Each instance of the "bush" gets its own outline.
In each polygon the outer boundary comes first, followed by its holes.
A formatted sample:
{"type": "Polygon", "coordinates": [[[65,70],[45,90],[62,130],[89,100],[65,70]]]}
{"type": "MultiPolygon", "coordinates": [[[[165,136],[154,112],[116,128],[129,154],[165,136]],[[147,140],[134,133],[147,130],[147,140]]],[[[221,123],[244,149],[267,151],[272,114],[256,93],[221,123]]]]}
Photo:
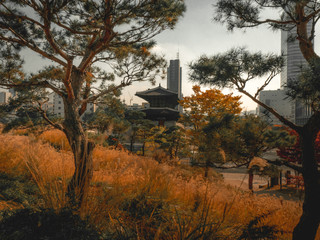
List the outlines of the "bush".
{"type": "Polygon", "coordinates": [[[241,235],[238,239],[239,240],[245,240],[247,239],[252,240],[267,239],[269,240],[278,239],[278,235],[280,231],[276,228],[278,227],[274,225],[269,225],[261,224],[262,221],[268,217],[271,213],[271,212],[263,214],[257,216],[248,223],[243,230],[242,234],[241,235]]]}
{"type": "Polygon", "coordinates": [[[26,206],[30,206],[34,205],[39,204],[40,197],[39,190],[35,184],[31,181],[25,177],[21,176],[14,176],[1,172],[0,173],[0,199],[6,201],[11,201],[22,205],[26,207],[26,206]]]}
{"type": "Polygon", "coordinates": [[[70,151],[71,149],[71,148],[65,134],[62,131],[55,129],[51,130],[49,130],[42,133],[39,137],[40,140],[44,142],[48,142],[51,145],[56,149],[59,150],[70,151]]]}
{"type": "Polygon", "coordinates": [[[30,209],[21,209],[14,211],[6,211],[1,213],[1,217],[2,219],[0,227],[0,239],[5,240],[78,240],[90,240],[101,239],[98,232],[88,225],[86,221],[80,219],[80,217],[68,209],[62,209],[58,214],[52,209],[45,209],[41,211],[37,211],[30,209]]]}

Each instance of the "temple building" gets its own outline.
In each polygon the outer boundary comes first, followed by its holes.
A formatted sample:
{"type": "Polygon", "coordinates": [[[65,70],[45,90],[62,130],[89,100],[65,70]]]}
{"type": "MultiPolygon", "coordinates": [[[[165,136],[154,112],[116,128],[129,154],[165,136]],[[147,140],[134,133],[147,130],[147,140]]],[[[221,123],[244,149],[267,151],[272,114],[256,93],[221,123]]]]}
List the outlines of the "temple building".
{"type": "Polygon", "coordinates": [[[169,127],[175,125],[180,113],[178,109],[178,93],[164,88],[159,85],[158,87],[146,90],[146,91],[137,92],[135,95],[149,102],[149,107],[141,110],[146,113],[146,118],[151,120],[155,122],[160,126],[165,126],[169,127]]]}

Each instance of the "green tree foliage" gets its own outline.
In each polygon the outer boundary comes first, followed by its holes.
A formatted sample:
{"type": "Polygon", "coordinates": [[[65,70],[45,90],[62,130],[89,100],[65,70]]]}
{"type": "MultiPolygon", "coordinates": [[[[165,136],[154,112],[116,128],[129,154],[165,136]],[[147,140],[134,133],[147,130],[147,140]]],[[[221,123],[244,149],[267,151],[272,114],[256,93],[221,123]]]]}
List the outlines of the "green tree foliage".
{"type": "Polygon", "coordinates": [[[125,105],[121,101],[119,97],[122,92],[118,91],[113,93],[107,94],[101,98],[97,104],[98,106],[97,110],[93,113],[85,114],[83,120],[88,123],[90,128],[96,129],[100,132],[103,133],[107,132],[109,134],[113,134],[117,135],[125,131],[130,126],[124,121],[125,115],[125,105]]]}
{"type": "Polygon", "coordinates": [[[320,222],[320,207],[318,203],[320,200],[320,175],[315,154],[314,142],[320,129],[320,119],[319,102],[317,96],[319,81],[320,81],[318,73],[319,57],[314,50],[313,46],[313,42],[315,34],[315,28],[319,15],[320,6],[318,1],[290,0],[288,1],[266,0],[261,1],[249,0],[241,0],[237,1],[227,0],[218,0],[215,5],[215,20],[226,25],[228,29],[255,27],[263,24],[271,26],[274,30],[281,29],[287,31],[290,29],[296,30],[296,36],[292,36],[297,39],[302,54],[309,64],[308,70],[309,74],[303,74],[303,81],[289,86],[292,91],[288,93],[296,99],[301,98],[305,100],[310,97],[314,99],[308,100],[314,112],[305,125],[299,126],[279,114],[273,109],[258,100],[259,93],[272,79],[281,70],[282,62],[280,57],[258,53],[254,55],[243,49],[234,49],[224,54],[219,54],[212,57],[203,56],[197,61],[191,65],[191,77],[197,82],[228,87],[234,87],[239,91],[243,93],[276,117],[284,124],[297,132],[301,138],[302,160],[302,167],[296,166],[292,166],[297,170],[303,173],[305,184],[305,196],[303,208],[303,213],[299,222],[294,230],[293,239],[314,239],[320,222]],[[255,93],[248,92],[246,88],[251,80],[258,77],[264,77],[264,81],[255,93]],[[308,23],[311,27],[311,31],[308,31],[308,23]],[[265,11],[269,11],[267,15],[265,11]],[[264,16],[272,16],[271,18],[264,16]]]}
{"type": "MultiPolygon", "coordinates": [[[[6,57],[1,59],[0,78],[0,85],[4,87],[27,90],[35,95],[43,89],[49,89],[62,97],[64,105],[64,118],[61,123],[50,120],[42,110],[41,113],[45,120],[54,127],[63,131],[66,135],[74,155],[75,172],[69,184],[68,190],[71,201],[74,205],[80,205],[92,176],[92,151],[94,147],[93,142],[88,141],[80,118],[86,110],[88,103],[93,103],[104,95],[115,91],[138,81],[148,80],[154,82],[156,76],[165,65],[165,60],[149,51],[156,44],[150,39],[166,29],[172,29],[185,10],[185,6],[182,0],[165,0],[161,1],[147,0],[108,0],[68,1],[64,0],[44,1],[10,1],[6,0],[1,2],[0,9],[0,53],[6,57]],[[19,57],[21,48],[32,51],[43,58],[45,66],[37,72],[28,75],[22,72],[22,62],[19,57]],[[120,81],[111,85],[110,81],[116,78],[120,81]]],[[[44,99],[37,99],[31,103],[43,106],[44,99]]],[[[34,60],[25,58],[27,62],[34,60]]]]}
{"type": "Polygon", "coordinates": [[[144,150],[145,140],[148,134],[147,132],[153,127],[154,127],[154,123],[151,120],[145,119],[146,114],[144,112],[136,110],[127,110],[125,113],[125,119],[128,123],[129,129],[127,133],[129,135],[130,145],[130,151],[134,151],[133,150],[134,143],[138,140],[140,140],[143,142],[142,151],[142,155],[144,155],[144,150]]]}
{"type": "Polygon", "coordinates": [[[170,159],[170,160],[179,158],[184,157],[185,153],[186,143],[185,133],[184,129],[178,126],[172,126],[170,127],[165,129],[160,136],[160,140],[162,136],[163,140],[164,139],[160,144],[160,148],[166,152],[170,159]]]}
{"type": "MultiPolygon", "coordinates": [[[[184,97],[184,99],[180,101],[180,105],[184,108],[184,113],[179,120],[186,128],[186,133],[188,137],[190,148],[193,152],[193,159],[195,163],[199,164],[199,160],[204,159],[203,153],[207,151],[205,146],[207,141],[204,140],[206,133],[205,127],[208,125],[209,121],[213,121],[222,122],[226,120],[225,115],[235,115],[241,113],[240,100],[240,96],[232,96],[232,94],[226,95],[217,89],[210,89],[202,92],[200,86],[194,86],[193,89],[194,93],[189,97],[184,97]]],[[[213,155],[213,151],[218,152],[220,147],[217,139],[215,139],[215,145],[213,148],[209,147],[210,153],[206,154],[210,159],[221,155],[217,154],[213,155]]],[[[210,135],[211,139],[214,136],[210,135]]]]}
{"type": "Polygon", "coordinates": [[[221,119],[211,118],[209,123],[203,128],[204,135],[199,150],[201,158],[205,160],[205,166],[208,167],[224,168],[245,166],[249,167],[251,161],[256,157],[260,157],[267,151],[286,144],[292,140],[285,130],[279,127],[272,127],[255,115],[249,115],[239,116],[227,114],[221,119]]]}
{"type": "Polygon", "coordinates": [[[186,133],[183,127],[176,126],[166,127],[162,127],[156,126],[149,130],[149,135],[146,141],[147,148],[152,156],[159,162],[166,162],[171,163],[175,160],[179,159],[188,155],[187,147],[188,149],[188,144],[186,138],[186,133]]]}

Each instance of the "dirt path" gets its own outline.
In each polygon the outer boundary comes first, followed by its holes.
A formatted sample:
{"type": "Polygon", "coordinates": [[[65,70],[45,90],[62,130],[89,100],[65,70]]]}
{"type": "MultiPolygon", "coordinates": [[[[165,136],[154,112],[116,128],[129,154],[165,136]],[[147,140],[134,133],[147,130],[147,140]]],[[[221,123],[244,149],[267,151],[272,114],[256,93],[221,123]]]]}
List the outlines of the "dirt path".
{"type": "MultiPolygon", "coordinates": [[[[276,186],[270,189],[267,188],[268,182],[267,178],[260,177],[255,175],[253,181],[253,189],[254,193],[258,195],[262,194],[266,194],[277,197],[282,198],[285,200],[299,201],[303,202],[303,193],[301,190],[297,190],[293,188],[289,188],[284,185],[281,190],[280,186],[276,186]]],[[[249,192],[248,185],[248,174],[239,172],[240,173],[221,172],[221,173],[224,177],[224,179],[225,183],[235,187],[239,187],[243,190],[248,190],[249,192]]]]}

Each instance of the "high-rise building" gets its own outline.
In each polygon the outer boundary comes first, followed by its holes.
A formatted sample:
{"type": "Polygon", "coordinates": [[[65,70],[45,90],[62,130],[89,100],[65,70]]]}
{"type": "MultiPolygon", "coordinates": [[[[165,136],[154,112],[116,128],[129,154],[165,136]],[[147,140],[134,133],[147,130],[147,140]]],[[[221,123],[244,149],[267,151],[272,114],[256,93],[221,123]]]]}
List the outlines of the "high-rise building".
{"type": "Polygon", "coordinates": [[[181,99],[182,95],[182,89],[181,91],[182,85],[182,69],[180,66],[180,60],[178,59],[174,59],[176,60],[170,60],[170,64],[168,68],[167,69],[167,89],[173,92],[179,93],[178,94],[178,98],[181,99]]]}
{"type": "MultiPolygon", "coordinates": [[[[299,41],[296,39],[297,37],[296,29],[294,28],[289,31],[281,31],[281,51],[284,56],[285,60],[285,65],[281,73],[281,89],[285,90],[288,83],[295,81],[297,81],[301,73],[302,68],[306,66],[307,62],[303,56],[300,49],[299,45],[299,41]]],[[[295,115],[294,122],[299,125],[304,125],[310,117],[312,113],[310,106],[303,102],[295,100],[295,115]]],[[[309,22],[308,28],[309,32],[311,28],[311,22],[309,22]]]]}
{"type": "MultiPolygon", "coordinates": [[[[297,38],[296,27],[291,30],[287,31],[282,30],[281,35],[281,51],[283,56],[285,60],[285,64],[281,72],[280,81],[280,90],[275,90],[261,91],[259,97],[260,101],[273,108],[281,115],[285,117],[296,124],[301,125],[305,124],[310,117],[312,113],[310,106],[300,101],[296,100],[289,100],[286,94],[287,88],[287,84],[294,81],[297,81],[301,73],[302,68],[308,64],[301,52],[297,38]]],[[[258,109],[260,116],[267,119],[271,124],[281,124],[277,119],[270,115],[265,115],[264,108],[260,107],[258,109]]],[[[311,22],[308,26],[309,31],[311,28],[311,22]]]]}
{"type": "Polygon", "coordinates": [[[3,104],[8,103],[10,97],[12,97],[11,93],[9,92],[0,92],[0,104],[3,104]]]}
{"type": "MultiPolygon", "coordinates": [[[[259,100],[268,106],[271,107],[281,115],[287,119],[293,122],[295,121],[295,101],[290,100],[287,96],[285,90],[281,89],[277,89],[279,90],[269,90],[261,91],[259,96],[259,100]]],[[[272,124],[278,124],[282,125],[282,124],[279,119],[278,119],[272,114],[271,114],[261,106],[259,106],[258,109],[258,115],[269,123],[272,124]]]]}
{"type": "MultiPolygon", "coordinates": [[[[53,105],[52,106],[49,110],[49,112],[52,108],[53,112],[52,113],[58,117],[63,118],[64,116],[64,105],[62,97],[55,93],[51,96],[48,98],[53,100],[52,104],[49,106],[53,105]]],[[[87,105],[87,109],[86,109],[85,113],[94,113],[96,110],[96,104],[92,103],[88,103],[87,105]]]]}

